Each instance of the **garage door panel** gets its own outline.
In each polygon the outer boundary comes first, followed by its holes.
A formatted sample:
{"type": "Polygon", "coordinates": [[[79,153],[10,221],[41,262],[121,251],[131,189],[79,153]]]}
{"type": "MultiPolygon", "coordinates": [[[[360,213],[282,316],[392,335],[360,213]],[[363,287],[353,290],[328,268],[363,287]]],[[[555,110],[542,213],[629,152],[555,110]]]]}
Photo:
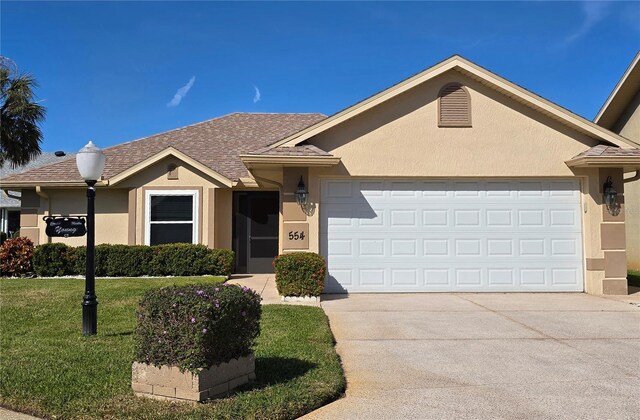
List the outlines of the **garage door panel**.
{"type": "Polygon", "coordinates": [[[359,268],[341,268],[331,267],[330,277],[335,279],[341,284],[328,288],[327,292],[339,292],[350,289],[362,292],[383,292],[391,290],[395,292],[462,291],[477,292],[490,291],[494,292],[525,291],[572,291],[581,286],[580,272],[576,268],[563,266],[555,267],[548,267],[543,264],[537,265],[493,265],[488,267],[471,264],[464,264],[454,268],[443,265],[419,266],[409,267],[401,265],[385,266],[371,264],[371,266],[359,268]]]}
{"type": "Polygon", "coordinates": [[[321,225],[321,253],[327,257],[329,270],[327,291],[457,291],[527,291],[582,291],[582,242],[579,183],[574,180],[326,180],[322,182],[321,225]]]}

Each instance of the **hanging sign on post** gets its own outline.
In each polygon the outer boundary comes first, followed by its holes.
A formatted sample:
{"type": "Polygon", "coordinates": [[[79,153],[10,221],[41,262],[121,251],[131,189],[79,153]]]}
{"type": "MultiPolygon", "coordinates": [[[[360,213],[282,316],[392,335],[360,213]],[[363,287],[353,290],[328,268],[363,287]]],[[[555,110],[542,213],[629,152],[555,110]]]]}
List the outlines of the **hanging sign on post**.
{"type": "Polygon", "coordinates": [[[58,217],[46,216],[42,219],[46,222],[46,235],[50,237],[75,237],[84,236],[86,233],[86,224],[84,216],[76,217],[58,217]]]}

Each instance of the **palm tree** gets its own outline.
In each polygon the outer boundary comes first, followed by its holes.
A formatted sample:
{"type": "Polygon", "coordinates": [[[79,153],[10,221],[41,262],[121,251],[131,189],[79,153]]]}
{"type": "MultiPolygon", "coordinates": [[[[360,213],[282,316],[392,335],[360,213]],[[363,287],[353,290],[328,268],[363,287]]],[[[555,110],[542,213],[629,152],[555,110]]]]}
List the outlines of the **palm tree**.
{"type": "Polygon", "coordinates": [[[45,108],[35,101],[33,91],[37,84],[33,76],[26,74],[19,75],[8,65],[10,61],[0,56],[0,167],[7,161],[13,168],[26,164],[41,153],[40,144],[42,140],[42,133],[38,125],[45,117],[45,108]]]}

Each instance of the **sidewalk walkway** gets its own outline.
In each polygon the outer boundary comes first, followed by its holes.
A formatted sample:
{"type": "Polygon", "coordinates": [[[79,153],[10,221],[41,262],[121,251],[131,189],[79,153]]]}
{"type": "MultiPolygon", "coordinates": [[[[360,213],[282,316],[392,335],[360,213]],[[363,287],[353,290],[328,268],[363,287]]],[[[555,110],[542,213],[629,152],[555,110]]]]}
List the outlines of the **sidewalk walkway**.
{"type": "Polygon", "coordinates": [[[8,410],[9,409],[0,408],[0,419],[5,420],[30,420],[37,419],[39,418],[35,417],[25,414],[12,411],[8,410]]]}
{"type": "Polygon", "coordinates": [[[276,287],[274,274],[239,274],[237,275],[232,275],[230,279],[227,283],[233,284],[237,284],[241,286],[246,286],[258,292],[262,298],[262,304],[277,304],[296,305],[315,306],[320,307],[320,302],[283,302],[280,295],[279,295],[276,287]]]}

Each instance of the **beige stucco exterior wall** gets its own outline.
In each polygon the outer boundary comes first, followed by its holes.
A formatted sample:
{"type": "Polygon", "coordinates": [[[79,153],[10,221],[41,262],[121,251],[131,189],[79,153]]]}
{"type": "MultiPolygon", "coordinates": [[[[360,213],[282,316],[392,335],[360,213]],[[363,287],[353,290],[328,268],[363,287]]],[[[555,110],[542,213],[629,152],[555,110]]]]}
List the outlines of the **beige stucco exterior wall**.
{"type": "MultiPolygon", "coordinates": [[[[627,246],[627,261],[628,267],[636,270],[640,270],[640,179],[626,184],[625,185],[626,234],[627,246]]],[[[616,123],[613,128],[614,131],[625,137],[640,143],[640,90],[628,106],[625,112],[616,123]]]]}
{"type": "MultiPolygon", "coordinates": [[[[42,218],[46,215],[61,215],[70,216],[86,214],[86,189],[82,188],[51,189],[43,189],[40,196],[36,194],[34,190],[23,190],[27,195],[39,199],[38,206],[29,208],[30,200],[23,204],[25,208],[24,216],[21,217],[21,234],[28,237],[38,244],[53,242],[62,242],[72,246],[86,245],[86,237],[60,238],[50,238],[46,236],[45,231],[46,225],[42,218]],[[32,212],[36,209],[37,213],[32,212]]],[[[96,194],[96,244],[107,243],[127,243],[128,215],[128,191],[124,189],[110,189],[98,186],[96,194]]]]}
{"type": "MultiPolygon", "coordinates": [[[[341,158],[341,162],[336,168],[309,168],[310,211],[307,216],[310,233],[309,251],[319,252],[319,224],[322,205],[319,201],[321,179],[335,177],[470,177],[474,178],[485,177],[578,177],[582,186],[585,275],[585,290],[590,293],[624,293],[619,282],[612,286],[605,283],[604,260],[605,256],[601,244],[601,225],[603,221],[601,175],[597,169],[577,171],[570,169],[564,162],[598,143],[598,141],[571,129],[455,71],[451,71],[362,114],[307,141],[341,158]],[[459,82],[468,88],[471,98],[472,128],[439,128],[437,118],[437,95],[442,86],[451,82],[459,82]],[[599,259],[592,270],[586,270],[586,259],[599,259]]],[[[285,178],[283,184],[290,185],[295,181],[285,178]]],[[[290,173],[296,182],[299,174],[290,173]]]]}
{"type": "MultiPolygon", "coordinates": [[[[212,178],[174,157],[168,157],[114,186],[98,187],[96,195],[96,244],[104,243],[119,244],[145,244],[145,190],[198,190],[198,211],[199,217],[198,242],[211,247],[231,248],[231,191],[212,178]],[[177,166],[177,177],[167,175],[170,164],[177,166]]],[[[63,189],[59,188],[43,189],[40,196],[33,190],[24,190],[27,198],[23,204],[25,215],[21,221],[21,233],[38,243],[55,242],[63,242],[73,246],[85,245],[86,237],[66,238],[48,238],[45,233],[45,224],[41,217],[48,215],[77,215],[86,214],[86,188],[63,189]]]]}

